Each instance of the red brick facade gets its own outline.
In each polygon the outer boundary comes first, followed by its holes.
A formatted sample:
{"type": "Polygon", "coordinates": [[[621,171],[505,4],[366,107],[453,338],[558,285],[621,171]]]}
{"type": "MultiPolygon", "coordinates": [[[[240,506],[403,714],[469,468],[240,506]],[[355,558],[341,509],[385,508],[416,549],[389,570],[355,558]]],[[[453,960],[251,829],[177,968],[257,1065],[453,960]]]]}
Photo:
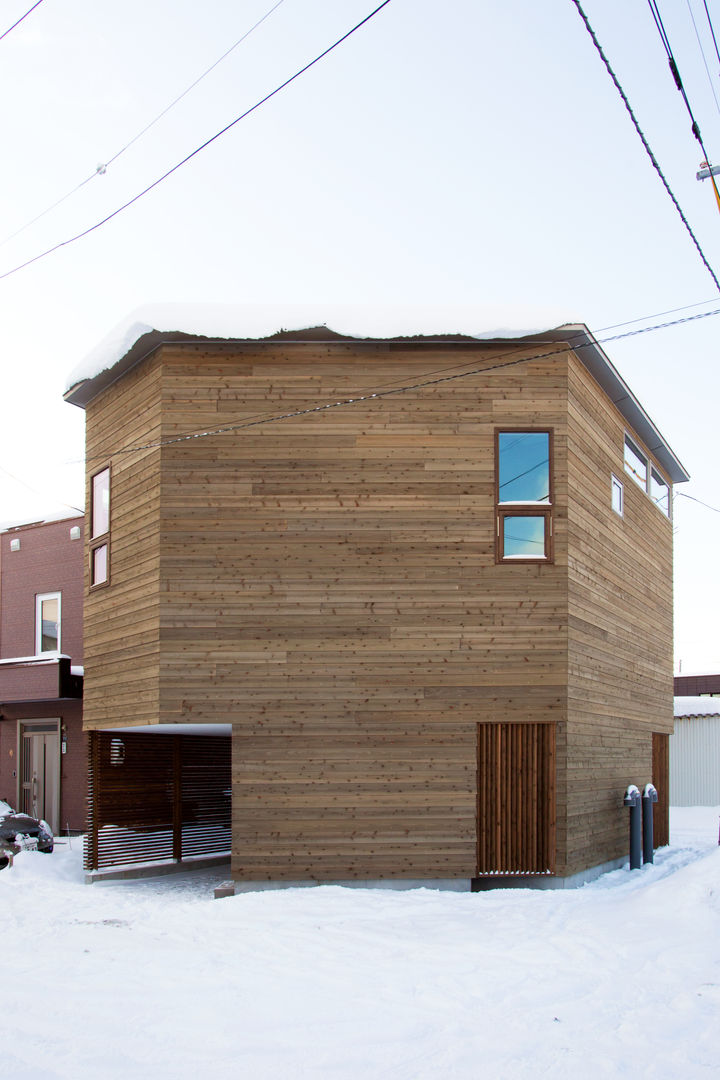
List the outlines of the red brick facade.
{"type": "MultiPolygon", "coordinates": [[[[81,516],[60,521],[22,526],[0,533],[0,798],[23,810],[23,761],[35,734],[47,730],[54,741],[49,786],[54,792],[51,823],[57,831],[83,831],[86,813],[86,737],[82,731],[82,612],[84,583],[83,520],[81,516]],[[37,654],[36,624],[38,595],[60,593],[60,639],[58,652],[37,654]]],[[[28,760],[25,778],[33,771],[28,760]]],[[[50,803],[43,816],[51,818],[50,803]]]]}

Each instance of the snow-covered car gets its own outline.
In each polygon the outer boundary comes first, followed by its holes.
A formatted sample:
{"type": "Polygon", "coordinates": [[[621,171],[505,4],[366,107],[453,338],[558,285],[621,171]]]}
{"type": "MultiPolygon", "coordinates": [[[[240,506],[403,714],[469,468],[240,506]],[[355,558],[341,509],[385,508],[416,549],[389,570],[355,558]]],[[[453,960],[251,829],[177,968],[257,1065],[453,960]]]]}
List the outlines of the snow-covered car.
{"type": "Polygon", "coordinates": [[[10,864],[14,856],[23,850],[37,850],[44,853],[52,853],[54,845],[53,833],[46,822],[22,813],[18,813],[7,803],[0,799],[0,871],[10,864]]]}

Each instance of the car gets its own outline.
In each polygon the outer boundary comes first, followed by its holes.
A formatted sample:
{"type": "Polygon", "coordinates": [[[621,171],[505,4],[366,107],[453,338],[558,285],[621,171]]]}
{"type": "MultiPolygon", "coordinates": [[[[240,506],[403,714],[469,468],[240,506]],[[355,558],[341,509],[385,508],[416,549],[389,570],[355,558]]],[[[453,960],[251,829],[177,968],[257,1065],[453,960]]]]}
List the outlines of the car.
{"type": "Polygon", "coordinates": [[[48,824],[44,821],[16,811],[5,800],[0,800],[0,870],[12,864],[14,856],[22,850],[37,850],[43,853],[52,853],[54,846],[54,836],[48,824]]]}

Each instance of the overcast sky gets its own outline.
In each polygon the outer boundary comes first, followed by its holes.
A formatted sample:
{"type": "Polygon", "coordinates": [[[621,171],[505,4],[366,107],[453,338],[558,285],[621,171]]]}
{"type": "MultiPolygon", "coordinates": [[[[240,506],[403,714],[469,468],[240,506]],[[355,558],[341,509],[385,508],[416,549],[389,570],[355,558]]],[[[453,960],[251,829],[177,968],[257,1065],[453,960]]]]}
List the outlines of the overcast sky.
{"type": "MultiPolygon", "coordinates": [[[[451,307],[477,312],[477,331],[585,321],[600,338],[720,307],[719,293],[658,178],[572,1],[393,0],[371,21],[325,59],[105,226],[0,281],[0,333],[3,403],[0,431],[0,523],[30,520],[82,504],[83,413],[61,401],[69,373],[107,333],[137,307],[150,303],[286,304],[451,307]]],[[[274,6],[273,0],[46,0],[0,43],[3,163],[0,178],[0,275],[86,229],[127,201],[332,43],[374,8],[372,0],[286,0],[189,94],[97,176],[94,170],[123,150],[146,125],[274,6]],[[80,190],[9,241],[1,242],[86,179],[80,190]]],[[[718,428],[720,316],[605,344],[606,350],[691,474],[685,493],[720,509],[718,428]]],[[[709,184],[694,179],[702,157],[647,4],[642,0],[585,0],[584,8],[711,266],[720,277],[720,216],[709,184]]],[[[686,671],[720,668],[718,551],[720,514],[678,495],[675,500],[676,564],[676,659],[686,671]]],[[[720,154],[720,115],[689,13],[694,13],[716,95],[720,99],[719,65],[701,1],[665,3],[661,14],[708,152],[720,154]]],[[[33,0],[4,0],[0,33],[28,10],[33,0]]],[[[708,3],[720,31],[720,2],[708,3]]]]}

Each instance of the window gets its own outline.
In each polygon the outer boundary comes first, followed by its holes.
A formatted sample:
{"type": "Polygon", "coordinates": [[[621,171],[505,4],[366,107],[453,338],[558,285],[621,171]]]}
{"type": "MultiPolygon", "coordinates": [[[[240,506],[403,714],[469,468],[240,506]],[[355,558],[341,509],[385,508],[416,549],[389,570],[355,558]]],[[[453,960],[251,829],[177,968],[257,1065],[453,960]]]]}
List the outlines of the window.
{"type": "Polygon", "coordinates": [[[552,538],[551,431],[510,430],[496,432],[497,543],[497,556],[499,561],[527,561],[548,560],[551,556],[552,538]]]}
{"type": "Polygon", "coordinates": [[[623,516],[623,506],[624,492],[623,483],[616,477],[612,474],[611,479],[611,502],[612,508],[619,516],[623,516]]]}
{"type": "Polygon", "coordinates": [[[665,481],[655,469],[651,467],[650,476],[650,495],[652,499],[665,515],[669,517],[670,513],[669,485],[665,481]]]}
{"type": "Polygon", "coordinates": [[[90,587],[107,584],[109,580],[109,540],[110,518],[110,468],[106,467],[91,478],[91,523],[90,558],[90,587]]]}
{"type": "Polygon", "coordinates": [[[670,486],[655,467],[649,464],[648,457],[633,441],[629,436],[625,434],[624,447],[624,458],[625,470],[646,493],[666,516],[670,518],[670,486]]]}
{"type": "Polygon", "coordinates": [[[635,481],[641,487],[646,491],[648,470],[647,465],[647,459],[645,456],[627,435],[625,437],[625,445],[624,460],[625,470],[635,481]]]}
{"type": "Polygon", "coordinates": [[[35,654],[39,655],[43,653],[58,653],[61,648],[61,593],[37,594],[36,599],[36,629],[35,654]]]}

